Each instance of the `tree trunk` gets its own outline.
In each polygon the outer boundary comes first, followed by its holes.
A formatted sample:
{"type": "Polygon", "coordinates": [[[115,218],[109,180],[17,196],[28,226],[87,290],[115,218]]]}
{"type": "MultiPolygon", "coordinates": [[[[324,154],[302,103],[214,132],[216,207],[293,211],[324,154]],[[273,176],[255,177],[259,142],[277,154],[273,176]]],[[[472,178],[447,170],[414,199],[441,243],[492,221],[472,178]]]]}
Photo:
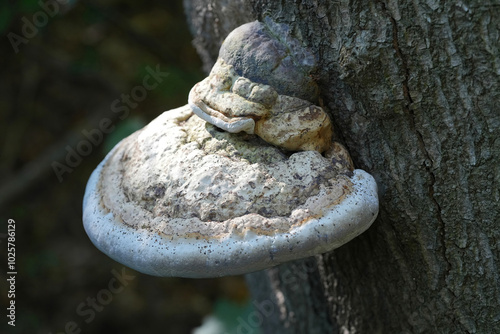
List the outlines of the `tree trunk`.
{"type": "Polygon", "coordinates": [[[186,10],[195,38],[195,45],[202,55],[207,70],[214,63],[222,39],[237,25],[267,16],[290,25],[319,59],[318,81],[323,102],[335,125],[336,139],[346,145],[357,167],[374,175],[379,187],[380,213],[373,226],[364,234],[333,252],[248,275],[248,279],[256,306],[268,301],[273,302],[270,314],[261,309],[263,333],[498,333],[500,329],[500,283],[499,279],[500,231],[500,7],[500,1],[438,1],[428,0],[400,1],[327,1],[315,0],[285,1],[267,0],[213,1],[185,0],[186,10]]]}

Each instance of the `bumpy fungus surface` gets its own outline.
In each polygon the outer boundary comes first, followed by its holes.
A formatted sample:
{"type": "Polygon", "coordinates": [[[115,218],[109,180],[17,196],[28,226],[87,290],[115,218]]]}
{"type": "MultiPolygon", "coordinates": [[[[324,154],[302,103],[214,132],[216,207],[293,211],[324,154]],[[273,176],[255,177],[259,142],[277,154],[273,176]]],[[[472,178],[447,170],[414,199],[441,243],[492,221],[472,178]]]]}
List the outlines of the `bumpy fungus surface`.
{"type": "Polygon", "coordinates": [[[212,70],[210,76],[193,87],[189,96],[189,103],[194,112],[204,120],[226,131],[234,133],[245,132],[250,134],[254,133],[269,143],[290,151],[309,150],[323,152],[329,148],[332,140],[332,127],[329,117],[322,108],[314,105],[306,100],[286,95],[280,95],[270,86],[253,82],[246,78],[238,76],[232,66],[219,59],[212,70]]]}
{"type": "Polygon", "coordinates": [[[293,37],[287,26],[266,20],[265,24],[254,22],[241,26],[229,35],[221,49],[220,56],[209,77],[196,85],[189,94],[189,105],[164,113],[144,128],[120,142],[94,171],[88,183],[83,204],[83,220],[86,231],[94,244],[113,259],[144,273],[160,276],[211,277],[247,273],[335,249],[365,231],[375,219],[378,212],[377,188],[374,179],[363,170],[354,170],[348,152],[340,145],[333,142],[330,118],[318,105],[318,89],[310,75],[315,65],[314,56],[293,37]]]}
{"type": "Polygon", "coordinates": [[[219,57],[210,74],[207,78],[193,87],[189,95],[189,104],[195,113],[204,120],[226,131],[235,133],[239,132],[254,133],[269,143],[290,151],[309,150],[324,152],[329,148],[332,138],[332,126],[329,118],[322,108],[313,104],[318,98],[318,88],[311,75],[315,67],[314,56],[291,35],[284,25],[278,25],[269,20],[266,24],[256,21],[238,27],[225,40],[221,48],[219,57]]]}
{"type": "Polygon", "coordinates": [[[360,170],[353,170],[348,153],[339,145],[334,145],[324,156],[314,151],[297,152],[289,156],[255,136],[223,132],[193,115],[191,109],[186,106],[163,114],[143,129],[128,137],[113,149],[94,172],[88,183],[84,203],[84,224],[89,237],[97,247],[114,259],[142,272],[159,276],[208,277],[245,273],[266,268],[290,260],[328,251],[342,245],[368,228],[377,215],[378,205],[375,182],[370,175],[360,170]]]}

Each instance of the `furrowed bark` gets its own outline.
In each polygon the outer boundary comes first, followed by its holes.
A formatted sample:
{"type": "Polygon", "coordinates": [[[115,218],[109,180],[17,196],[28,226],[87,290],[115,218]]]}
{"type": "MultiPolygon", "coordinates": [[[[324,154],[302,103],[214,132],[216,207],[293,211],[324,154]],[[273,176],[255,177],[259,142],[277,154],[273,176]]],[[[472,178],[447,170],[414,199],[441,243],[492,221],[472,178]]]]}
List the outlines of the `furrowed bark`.
{"type": "Polygon", "coordinates": [[[319,70],[315,75],[320,85],[322,100],[334,123],[337,139],[346,145],[356,165],[374,175],[379,185],[380,211],[378,219],[366,233],[335,251],[316,258],[287,264],[247,276],[255,301],[274,300],[278,306],[274,315],[265,318],[262,327],[265,333],[492,333],[500,327],[500,286],[498,265],[500,252],[500,112],[500,1],[494,1],[344,1],[301,1],[241,0],[229,15],[224,14],[224,1],[212,1],[210,6],[200,0],[185,0],[188,18],[195,38],[194,42],[208,70],[216,59],[218,49],[225,35],[238,25],[268,16],[279,22],[288,23],[319,59],[319,70]],[[315,270],[305,269],[304,264],[315,262],[315,270]],[[288,279],[299,284],[286,283],[288,279]]]}

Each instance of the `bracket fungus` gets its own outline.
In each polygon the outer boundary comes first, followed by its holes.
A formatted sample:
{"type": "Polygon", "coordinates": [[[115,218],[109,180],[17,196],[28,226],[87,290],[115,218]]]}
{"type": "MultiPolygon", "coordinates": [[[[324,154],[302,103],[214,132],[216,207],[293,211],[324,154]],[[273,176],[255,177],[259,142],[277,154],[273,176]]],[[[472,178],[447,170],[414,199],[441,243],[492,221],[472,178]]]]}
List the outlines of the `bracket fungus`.
{"type": "Polygon", "coordinates": [[[284,262],[330,251],[349,241],[366,230],[376,218],[378,211],[377,185],[368,173],[354,168],[348,153],[343,146],[332,141],[330,118],[316,105],[317,90],[307,74],[314,67],[313,56],[290,36],[286,27],[272,22],[252,22],[234,30],[223,44],[218,61],[209,77],[193,88],[188,105],[163,113],[144,128],[121,141],[98,166],[88,181],[83,206],[84,227],[92,242],[111,258],[141,272],[153,275],[201,278],[241,274],[268,268],[284,262]],[[246,68],[264,60],[275,72],[269,70],[266,76],[246,68]],[[283,40],[293,44],[295,53],[289,57],[286,53],[290,45],[283,46],[283,40]],[[300,88],[289,81],[304,78],[300,88]],[[268,64],[269,53],[276,63],[268,64]]]}
{"type": "Polygon", "coordinates": [[[218,59],[207,78],[194,86],[189,94],[188,101],[194,113],[206,121],[228,132],[244,132],[257,135],[269,143],[291,151],[308,150],[325,151],[332,142],[332,127],[329,117],[321,107],[313,104],[318,100],[319,90],[311,75],[315,68],[316,64],[314,55],[292,36],[287,26],[267,19],[265,24],[257,21],[243,25],[231,32],[225,40],[221,48],[218,59]]]}

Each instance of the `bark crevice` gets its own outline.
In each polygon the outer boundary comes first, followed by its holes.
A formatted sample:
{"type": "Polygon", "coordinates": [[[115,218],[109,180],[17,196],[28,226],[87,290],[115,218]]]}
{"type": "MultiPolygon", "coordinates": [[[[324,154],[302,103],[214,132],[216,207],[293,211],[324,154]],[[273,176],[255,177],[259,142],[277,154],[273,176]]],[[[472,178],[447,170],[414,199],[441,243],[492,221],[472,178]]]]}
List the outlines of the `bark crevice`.
{"type": "MultiPolygon", "coordinates": [[[[250,287],[257,302],[271,298],[276,305],[286,305],[285,319],[278,310],[263,323],[262,332],[293,334],[307,332],[299,325],[311,318],[309,332],[426,333],[494,333],[500,318],[497,266],[500,255],[500,232],[495,222],[499,221],[500,148],[498,106],[500,99],[500,82],[497,69],[500,59],[497,46],[500,12],[491,10],[495,3],[472,0],[465,6],[449,1],[411,1],[377,0],[369,3],[308,0],[296,1],[238,0],[251,5],[256,18],[268,16],[295,29],[319,58],[318,80],[325,105],[335,122],[336,139],[347,145],[356,165],[370,172],[377,179],[381,211],[376,223],[367,232],[334,252],[322,255],[321,269],[307,280],[297,275],[298,284],[290,284],[290,273],[297,272],[301,262],[286,263],[278,268],[280,284],[272,284],[264,273],[249,274],[250,287]]],[[[232,17],[220,16],[220,20],[234,22],[232,17]]],[[[202,5],[202,0],[184,0],[202,5]]],[[[224,4],[229,0],[215,0],[224,4]]]]}
{"type": "Polygon", "coordinates": [[[417,139],[418,145],[424,157],[424,162],[423,166],[429,177],[428,194],[431,201],[435,207],[435,216],[438,222],[442,256],[446,263],[445,275],[441,275],[441,280],[446,286],[446,280],[451,264],[447,257],[446,236],[446,224],[442,216],[442,210],[438,201],[434,195],[435,191],[436,177],[433,171],[433,162],[432,157],[426,148],[423,134],[417,128],[415,118],[415,113],[412,107],[413,101],[411,97],[409,85],[410,71],[407,60],[400,47],[399,36],[399,31],[396,19],[391,14],[384,2],[379,1],[383,12],[390,20],[392,27],[392,44],[396,55],[400,61],[402,70],[404,77],[402,84],[403,94],[406,102],[403,107],[403,109],[408,117],[410,127],[414,132],[417,139]]]}

